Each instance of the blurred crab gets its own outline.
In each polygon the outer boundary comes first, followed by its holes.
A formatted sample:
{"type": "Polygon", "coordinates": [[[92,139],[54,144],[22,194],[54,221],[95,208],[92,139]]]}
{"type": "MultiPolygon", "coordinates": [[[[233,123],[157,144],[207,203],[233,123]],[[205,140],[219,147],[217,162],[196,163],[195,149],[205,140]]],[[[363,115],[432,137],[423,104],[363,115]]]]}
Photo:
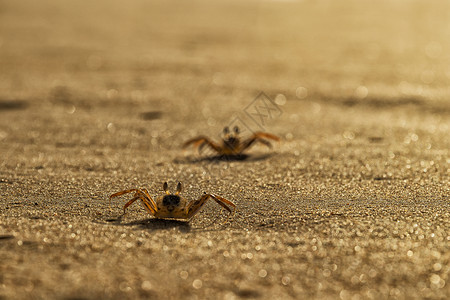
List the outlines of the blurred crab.
{"type": "Polygon", "coordinates": [[[224,138],[219,145],[208,138],[204,136],[199,136],[194,138],[187,141],[183,144],[183,148],[187,148],[191,144],[200,151],[206,146],[209,146],[212,150],[216,151],[219,156],[238,156],[243,155],[243,152],[248,149],[253,145],[258,142],[263,144],[270,148],[273,146],[267,139],[277,141],[281,140],[277,136],[264,132],[258,132],[254,133],[246,139],[242,140],[239,136],[240,130],[236,125],[233,129],[233,132],[231,132],[228,126],[223,129],[224,138]]]}
{"type": "Polygon", "coordinates": [[[217,195],[204,193],[198,200],[190,201],[179,195],[182,190],[182,184],[179,182],[177,186],[177,190],[175,194],[171,194],[168,189],[168,184],[164,181],[163,188],[166,194],[156,198],[156,201],[152,199],[149,193],[146,189],[132,189],[126,190],[113,194],[108,198],[111,199],[129,193],[134,193],[133,198],[124,205],[124,215],[126,210],[131,204],[137,200],[141,200],[144,207],[148,212],[156,218],[165,219],[170,219],[189,220],[196,215],[208,200],[212,199],[225,209],[233,216],[236,208],[235,204],[228,200],[217,195]]]}

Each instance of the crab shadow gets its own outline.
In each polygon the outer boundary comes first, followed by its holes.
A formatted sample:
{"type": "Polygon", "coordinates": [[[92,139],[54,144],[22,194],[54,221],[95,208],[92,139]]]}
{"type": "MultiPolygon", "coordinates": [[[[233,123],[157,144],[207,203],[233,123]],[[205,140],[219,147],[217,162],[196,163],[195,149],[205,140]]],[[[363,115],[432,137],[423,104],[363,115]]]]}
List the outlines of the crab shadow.
{"type": "Polygon", "coordinates": [[[135,226],[140,229],[151,230],[151,231],[158,230],[162,230],[176,228],[181,232],[186,233],[190,232],[192,229],[191,225],[187,221],[173,220],[168,220],[152,218],[150,219],[140,220],[127,223],[123,225],[130,226],[135,226]]]}
{"type": "MultiPolygon", "coordinates": [[[[164,219],[152,218],[140,220],[136,220],[128,222],[123,222],[123,215],[111,218],[104,220],[93,220],[94,223],[106,224],[118,226],[128,226],[133,227],[136,229],[152,231],[174,229],[174,228],[178,229],[181,233],[198,232],[214,231],[221,230],[217,226],[213,226],[213,224],[217,224],[216,220],[212,220],[212,221],[202,225],[197,224],[193,225],[190,222],[181,220],[164,219]]],[[[221,224],[225,226],[225,223],[221,224]]]]}
{"type": "Polygon", "coordinates": [[[273,156],[273,153],[269,153],[265,154],[253,155],[247,154],[225,155],[215,155],[211,156],[195,157],[189,156],[181,159],[179,158],[175,159],[174,162],[180,164],[192,164],[204,162],[238,162],[240,161],[245,162],[260,161],[265,160],[273,156]]]}
{"type": "Polygon", "coordinates": [[[144,229],[152,231],[161,230],[165,230],[174,228],[178,228],[182,232],[186,233],[191,231],[191,225],[187,221],[164,219],[150,218],[148,219],[138,220],[127,222],[123,222],[123,215],[111,218],[105,220],[106,222],[101,223],[119,226],[132,226],[138,229],[144,229]]]}

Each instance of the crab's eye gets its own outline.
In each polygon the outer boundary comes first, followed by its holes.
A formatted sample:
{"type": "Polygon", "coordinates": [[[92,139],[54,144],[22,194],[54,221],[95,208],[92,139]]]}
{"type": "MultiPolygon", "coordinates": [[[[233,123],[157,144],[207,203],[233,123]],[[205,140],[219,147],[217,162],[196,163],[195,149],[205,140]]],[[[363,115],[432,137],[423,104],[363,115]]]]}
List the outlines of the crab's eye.
{"type": "Polygon", "coordinates": [[[237,135],[240,131],[239,129],[238,126],[235,126],[234,129],[234,131],[237,135]]]}
{"type": "Polygon", "coordinates": [[[168,190],[168,186],[167,182],[164,182],[163,186],[163,190],[166,191],[168,190]]]}
{"type": "Polygon", "coordinates": [[[224,127],[223,132],[224,134],[228,134],[230,131],[228,127],[224,127]]]}

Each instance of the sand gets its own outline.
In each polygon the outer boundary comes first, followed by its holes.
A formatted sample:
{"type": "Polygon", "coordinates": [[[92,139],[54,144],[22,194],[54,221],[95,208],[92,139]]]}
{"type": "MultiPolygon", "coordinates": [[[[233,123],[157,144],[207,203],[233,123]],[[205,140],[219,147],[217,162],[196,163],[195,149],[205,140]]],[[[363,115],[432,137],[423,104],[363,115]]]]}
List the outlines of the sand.
{"type": "Polygon", "coordinates": [[[118,2],[42,1],[1,2],[0,12],[0,299],[313,299],[442,299],[450,297],[449,115],[449,5],[442,2],[415,1],[411,3],[383,1],[260,1],[129,1],[126,5],[118,2]],[[165,180],[172,191],[180,180],[184,185],[183,196],[194,201],[204,192],[219,194],[237,205],[235,217],[227,221],[227,212],[211,200],[190,223],[153,219],[141,205],[133,204],[121,218],[127,195],[107,203],[110,194],[129,188],[147,188],[153,197],[161,195],[165,180]],[[184,141],[202,134],[218,142],[224,125],[241,127],[243,139],[257,131],[266,131],[282,137],[271,149],[259,144],[249,150],[245,160],[216,160],[211,149],[199,154],[192,148],[180,149],[184,141]]]}

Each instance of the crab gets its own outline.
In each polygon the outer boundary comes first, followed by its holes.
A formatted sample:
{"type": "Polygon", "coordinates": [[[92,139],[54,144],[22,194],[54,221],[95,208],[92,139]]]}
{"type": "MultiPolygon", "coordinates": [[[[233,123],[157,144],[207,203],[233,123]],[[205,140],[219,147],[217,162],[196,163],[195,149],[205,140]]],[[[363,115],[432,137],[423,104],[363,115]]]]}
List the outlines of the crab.
{"type": "Polygon", "coordinates": [[[276,141],[281,139],[277,136],[269,133],[263,132],[258,132],[254,133],[248,138],[243,140],[239,137],[240,131],[237,125],[233,128],[233,132],[230,131],[229,127],[224,127],[223,132],[224,137],[220,145],[214,142],[208,138],[203,136],[199,136],[191,139],[187,141],[183,144],[183,148],[187,148],[191,144],[200,151],[206,146],[209,146],[212,150],[216,151],[219,156],[239,156],[243,155],[243,152],[248,149],[253,145],[258,142],[263,144],[270,148],[273,146],[268,139],[276,141]]]}
{"type": "Polygon", "coordinates": [[[163,187],[165,194],[156,198],[156,201],[152,199],[147,189],[132,189],[124,190],[113,194],[109,197],[110,203],[112,198],[130,193],[134,193],[133,198],[126,203],[123,208],[125,214],[127,208],[137,200],[141,200],[142,203],[147,212],[156,218],[161,219],[166,219],[191,220],[196,215],[209,199],[212,199],[230,213],[230,215],[234,215],[236,205],[230,201],[218,195],[204,193],[198,200],[190,201],[181,196],[182,186],[181,182],[178,182],[175,195],[169,192],[167,182],[164,182],[163,187]]]}

